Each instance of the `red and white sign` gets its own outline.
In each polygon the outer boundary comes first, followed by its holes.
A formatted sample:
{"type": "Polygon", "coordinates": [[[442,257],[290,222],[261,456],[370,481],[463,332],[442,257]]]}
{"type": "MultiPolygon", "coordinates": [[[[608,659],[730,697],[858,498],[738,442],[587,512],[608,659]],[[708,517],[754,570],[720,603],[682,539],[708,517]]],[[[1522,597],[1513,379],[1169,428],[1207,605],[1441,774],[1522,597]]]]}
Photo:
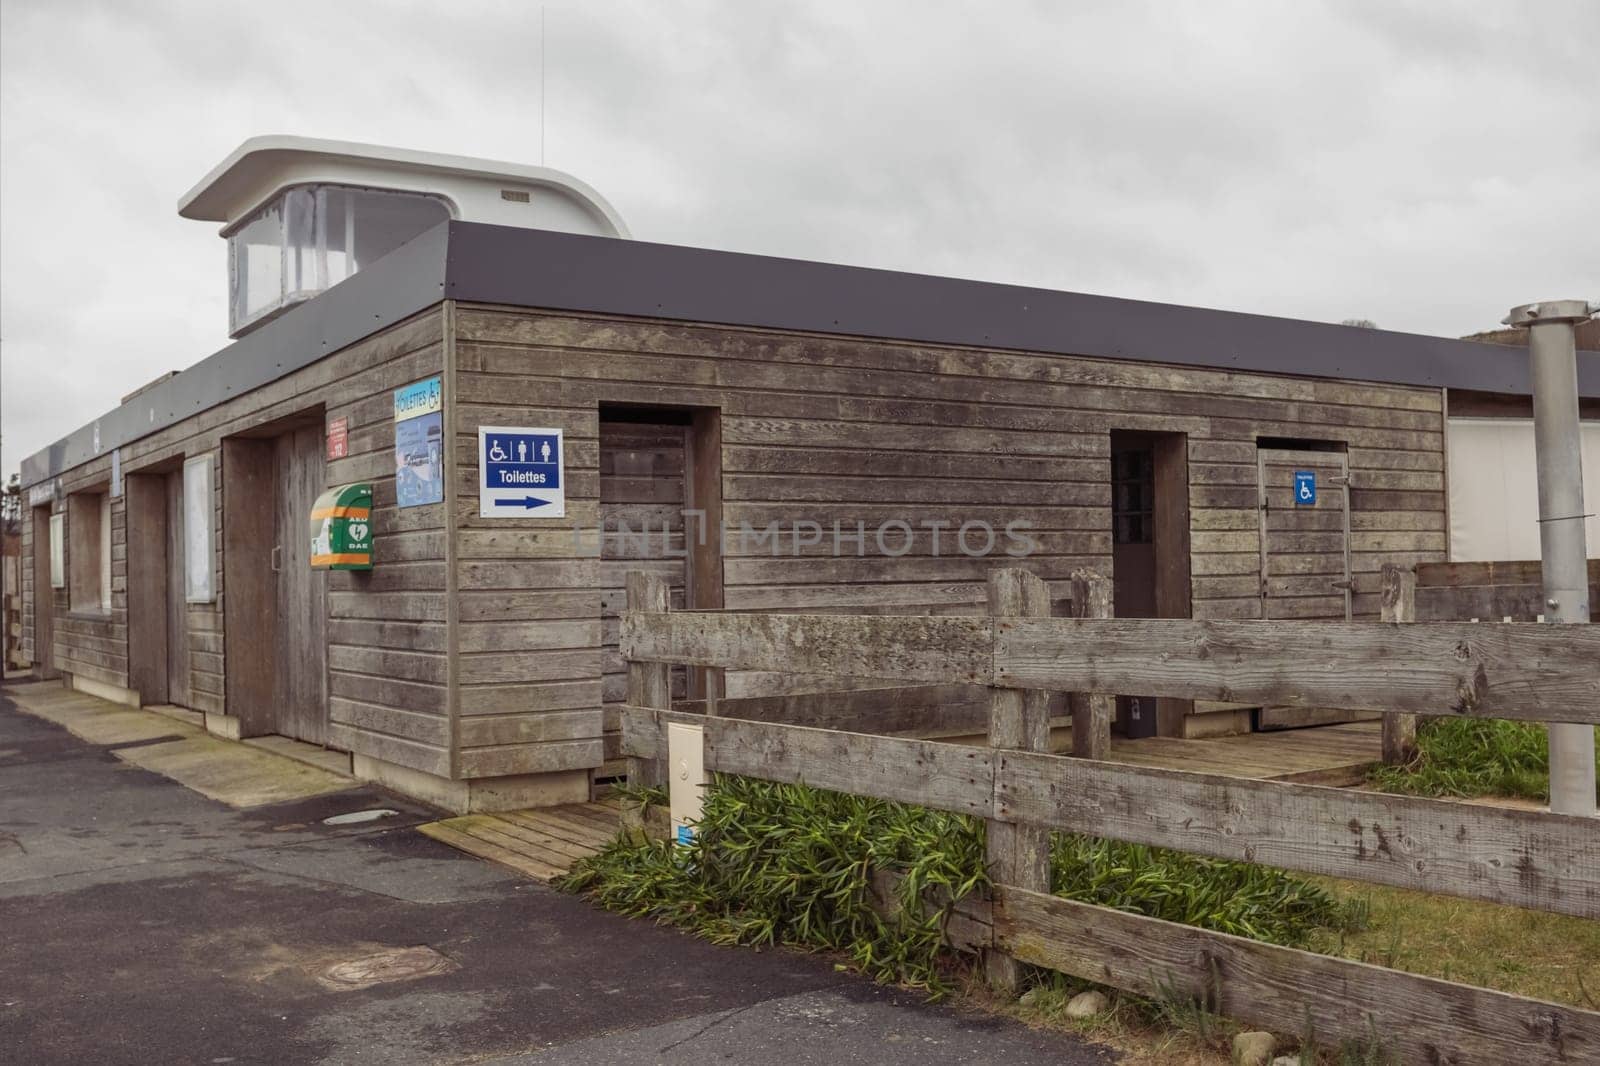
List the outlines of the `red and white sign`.
{"type": "Polygon", "coordinates": [[[347,457],[349,453],[348,432],[348,420],[344,417],[339,417],[329,422],[327,432],[327,458],[331,460],[347,457]]]}

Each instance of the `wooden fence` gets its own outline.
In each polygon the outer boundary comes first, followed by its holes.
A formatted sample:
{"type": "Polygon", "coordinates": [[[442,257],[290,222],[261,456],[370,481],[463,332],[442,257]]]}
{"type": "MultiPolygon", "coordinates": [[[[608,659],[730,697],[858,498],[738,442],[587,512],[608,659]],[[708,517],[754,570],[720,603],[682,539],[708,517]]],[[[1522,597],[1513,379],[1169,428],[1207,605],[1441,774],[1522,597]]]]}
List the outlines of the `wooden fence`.
{"type": "MultiPolygon", "coordinates": [[[[1541,562],[1535,561],[1418,564],[1415,568],[1415,616],[1417,621],[1534,621],[1545,614],[1541,562]]],[[[1600,602],[1600,558],[1588,561],[1588,581],[1592,603],[1600,602]]]]}
{"type": "MultiPolygon", "coordinates": [[[[1512,561],[1508,562],[1430,563],[1408,567],[1384,565],[1381,575],[1381,620],[1387,622],[1543,622],[1545,610],[1540,561],[1512,561]]],[[[1386,763],[1403,764],[1415,754],[1417,714],[1387,713],[1383,717],[1382,756],[1386,763]]],[[[1600,560],[1589,560],[1588,568],[1591,602],[1600,602],[1600,560]]]]}
{"type": "Polygon", "coordinates": [[[992,894],[959,904],[960,942],[980,947],[991,980],[1013,988],[1025,962],[1143,994],[1180,993],[1247,1023],[1300,1034],[1311,1018],[1323,1039],[1365,1038],[1372,1024],[1405,1060],[1439,1064],[1600,1061],[1600,1014],[1239,938],[1050,896],[1049,832],[1083,833],[1221,858],[1600,919],[1600,821],[1531,811],[1124,765],[1047,753],[1049,693],[1068,691],[1076,708],[1115,692],[1278,705],[1600,723],[1600,627],[1050,618],[1044,583],[1021,570],[991,574],[988,617],[793,615],[668,611],[665,585],[653,574],[631,573],[620,644],[629,669],[622,746],[639,781],[663,781],[667,722],[701,725],[707,770],[849,792],[973,815],[987,820],[992,894]],[[698,714],[670,708],[669,664],[988,688],[988,748],[723,716],[714,702],[698,714]]]}

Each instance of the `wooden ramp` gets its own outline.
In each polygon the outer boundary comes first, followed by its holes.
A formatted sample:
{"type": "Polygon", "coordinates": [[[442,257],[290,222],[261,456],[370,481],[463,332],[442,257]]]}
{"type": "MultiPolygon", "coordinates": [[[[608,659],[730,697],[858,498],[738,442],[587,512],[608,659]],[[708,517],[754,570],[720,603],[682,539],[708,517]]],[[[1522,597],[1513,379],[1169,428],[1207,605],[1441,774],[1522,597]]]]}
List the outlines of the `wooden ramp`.
{"type": "Polygon", "coordinates": [[[619,834],[620,802],[613,796],[591,803],[497,813],[466,815],[417,826],[421,833],[470,854],[504,865],[535,879],[548,882],[564,876],[578,860],[597,853],[619,834]]]}

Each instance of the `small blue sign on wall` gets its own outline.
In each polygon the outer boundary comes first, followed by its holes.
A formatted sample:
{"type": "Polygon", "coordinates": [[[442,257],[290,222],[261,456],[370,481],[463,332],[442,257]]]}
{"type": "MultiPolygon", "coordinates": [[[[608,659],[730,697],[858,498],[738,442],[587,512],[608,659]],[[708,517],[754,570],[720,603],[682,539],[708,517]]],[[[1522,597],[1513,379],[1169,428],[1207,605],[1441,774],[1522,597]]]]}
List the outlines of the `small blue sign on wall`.
{"type": "Polygon", "coordinates": [[[1314,471],[1304,471],[1296,470],[1294,474],[1294,486],[1295,502],[1297,506],[1315,506],[1317,497],[1316,482],[1314,471]]]}
{"type": "Polygon", "coordinates": [[[442,377],[436,376],[395,390],[393,394],[395,427],[396,499],[399,508],[441,503],[443,499],[444,480],[442,424],[442,377]]]}

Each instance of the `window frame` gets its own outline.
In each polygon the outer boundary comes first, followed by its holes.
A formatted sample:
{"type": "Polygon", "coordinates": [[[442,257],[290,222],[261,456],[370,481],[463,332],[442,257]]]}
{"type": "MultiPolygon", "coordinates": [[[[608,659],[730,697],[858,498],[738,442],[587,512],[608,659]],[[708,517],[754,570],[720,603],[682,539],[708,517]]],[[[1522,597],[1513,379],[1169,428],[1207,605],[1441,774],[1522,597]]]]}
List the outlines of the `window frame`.
{"type": "Polygon", "coordinates": [[[49,521],[50,584],[52,589],[65,589],[67,585],[65,554],[65,531],[66,515],[64,511],[50,514],[49,521]]]}
{"type": "Polygon", "coordinates": [[[216,601],[215,580],[215,545],[214,454],[208,453],[184,460],[182,478],[182,515],[184,546],[184,570],[185,602],[192,604],[212,603],[216,601]]]}

